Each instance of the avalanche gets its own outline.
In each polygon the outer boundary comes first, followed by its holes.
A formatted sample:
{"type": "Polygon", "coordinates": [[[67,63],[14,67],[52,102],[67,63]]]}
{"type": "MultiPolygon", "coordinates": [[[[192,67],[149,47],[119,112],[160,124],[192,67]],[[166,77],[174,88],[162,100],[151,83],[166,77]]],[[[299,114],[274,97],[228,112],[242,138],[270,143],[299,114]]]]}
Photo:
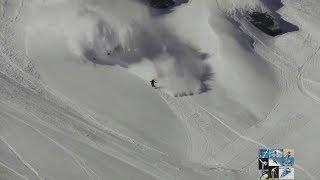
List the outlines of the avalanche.
{"type": "Polygon", "coordinates": [[[262,148],[295,148],[295,178],[315,180],[320,177],[317,139],[319,135],[320,69],[320,20],[319,2],[315,0],[167,0],[163,1],[145,0],[53,0],[0,0],[0,179],[8,180],[17,179],[57,179],[61,180],[102,179],[165,179],[204,180],[208,179],[239,180],[256,179],[260,177],[257,162],[258,150],[262,148]],[[148,82],[155,78],[159,88],[153,89],[148,82]]]}

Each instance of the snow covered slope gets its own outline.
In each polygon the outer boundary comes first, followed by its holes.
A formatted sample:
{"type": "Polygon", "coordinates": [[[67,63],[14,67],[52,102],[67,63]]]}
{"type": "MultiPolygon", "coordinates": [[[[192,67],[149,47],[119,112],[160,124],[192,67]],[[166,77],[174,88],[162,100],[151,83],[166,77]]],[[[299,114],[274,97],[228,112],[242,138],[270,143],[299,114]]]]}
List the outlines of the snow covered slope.
{"type": "Polygon", "coordinates": [[[315,0],[198,0],[194,1],[176,0],[162,6],[139,0],[56,0],[52,1],[38,0],[0,0],[0,179],[57,179],[62,180],[79,179],[191,179],[249,180],[258,178],[257,153],[259,148],[294,148],[296,159],[296,179],[318,179],[320,175],[318,152],[320,93],[320,35],[318,31],[320,24],[319,2],[315,0]],[[269,17],[264,26],[257,26],[260,22],[253,18],[253,12],[259,17],[269,17]],[[151,88],[148,82],[156,78],[159,88],[151,88]],[[267,35],[271,31],[276,34],[267,35]]]}

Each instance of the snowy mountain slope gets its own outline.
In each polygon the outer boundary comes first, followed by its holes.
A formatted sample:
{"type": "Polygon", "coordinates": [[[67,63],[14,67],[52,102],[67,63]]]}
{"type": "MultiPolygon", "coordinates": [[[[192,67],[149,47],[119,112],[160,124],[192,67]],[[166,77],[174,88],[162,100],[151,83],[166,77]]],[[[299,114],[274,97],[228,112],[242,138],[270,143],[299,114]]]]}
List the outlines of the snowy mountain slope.
{"type": "Polygon", "coordinates": [[[0,123],[0,178],[7,179],[257,179],[257,152],[259,148],[274,147],[294,148],[296,152],[296,179],[317,179],[320,175],[318,159],[314,155],[317,151],[319,94],[318,79],[319,42],[317,0],[295,1],[222,0],[212,1],[203,0],[178,3],[167,12],[156,10],[138,1],[80,1],[1,0],[0,82],[1,86],[0,123]],[[283,29],[283,34],[273,37],[267,35],[248,21],[248,12],[269,12],[283,29]],[[158,79],[159,90],[148,87],[148,81],[154,78],[158,79]],[[291,29],[283,24],[288,25],[299,29],[291,29]]]}

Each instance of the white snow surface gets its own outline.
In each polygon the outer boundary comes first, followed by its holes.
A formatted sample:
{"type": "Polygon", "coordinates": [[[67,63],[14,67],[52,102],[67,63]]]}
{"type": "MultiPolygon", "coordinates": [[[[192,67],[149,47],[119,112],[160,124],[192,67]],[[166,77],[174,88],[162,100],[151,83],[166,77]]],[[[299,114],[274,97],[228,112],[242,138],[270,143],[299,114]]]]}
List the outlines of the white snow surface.
{"type": "Polygon", "coordinates": [[[295,148],[295,179],[315,180],[320,178],[320,160],[317,155],[319,150],[320,106],[320,1],[313,0],[192,0],[175,7],[169,12],[158,11],[136,0],[0,0],[0,180],[106,180],[130,179],[139,180],[159,179],[170,180],[253,180],[259,178],[257,154],[259,148],[295,148]],[[297,30],[273,37],[267,35],[248,22],[244,14],[253,11],[271,12],[278,15],[285,21],[297,26],[297,30]],[[148,82],[156,78],[158,88],[152,88],[148,82]]]}

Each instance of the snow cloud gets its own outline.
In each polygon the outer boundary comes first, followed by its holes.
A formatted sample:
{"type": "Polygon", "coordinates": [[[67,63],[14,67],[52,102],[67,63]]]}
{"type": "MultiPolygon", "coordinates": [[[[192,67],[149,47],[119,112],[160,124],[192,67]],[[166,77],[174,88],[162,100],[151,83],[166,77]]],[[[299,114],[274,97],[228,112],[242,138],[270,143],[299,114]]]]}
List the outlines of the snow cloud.
{"type": "Polygon", "coordinates": [[[159,16],[153,16],[149,7],[139,1],[121,0],[94,0],[90,1],[74,0],[58,0],[45,2],[39,1],[35,3],[30,13],[30,22],[28,27],[35,31],[53,31],[60,34],[65,42],[69,47],[69,51],[80,58],[98,65],[120,66],[127,69],[145,80],[157,79],[162,87],[177,95],[190,95],[207,91],[211,88],[206,84],[212,77],[212,72],[211,68],[206,61],[208,55],[177,36],[174,31],[163,22],[159,16]]]}

